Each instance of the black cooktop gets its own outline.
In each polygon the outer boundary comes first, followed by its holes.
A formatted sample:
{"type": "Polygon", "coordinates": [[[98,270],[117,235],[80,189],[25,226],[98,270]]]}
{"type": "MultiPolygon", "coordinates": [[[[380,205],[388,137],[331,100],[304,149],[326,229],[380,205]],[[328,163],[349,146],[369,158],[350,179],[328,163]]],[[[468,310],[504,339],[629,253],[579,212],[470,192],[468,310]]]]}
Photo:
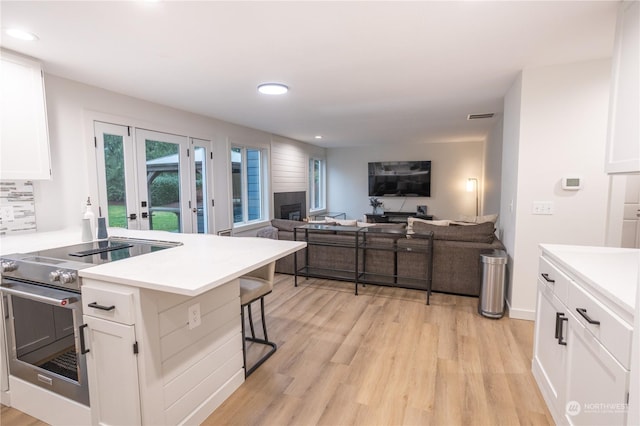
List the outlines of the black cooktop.
{"type": "Polygon", "coordinates": [[[106,240],[96,241],[61,247],[33,252],[29,254],[39,259],[41,262],[46,263],[46,259],[65,261],[78,262],[94,265],[101,264],[137,256],[173,247],[180,245],[180,243],[146,240],[141,240],[112,237],[106,240]]]}

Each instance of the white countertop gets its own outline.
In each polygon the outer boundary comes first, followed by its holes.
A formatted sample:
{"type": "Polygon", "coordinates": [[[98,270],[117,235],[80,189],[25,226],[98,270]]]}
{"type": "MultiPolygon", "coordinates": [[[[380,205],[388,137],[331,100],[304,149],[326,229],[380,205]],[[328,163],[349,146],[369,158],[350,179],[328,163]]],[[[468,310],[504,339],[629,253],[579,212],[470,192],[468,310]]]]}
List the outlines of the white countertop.
{"type": "Polygon", "coordinates": [[[638,291],[639,280],[638,273],[640,261],[640,250],[608,247],[574,246],[567,245],[541,244],[542,251],[551,258],[562,263],[576,276],[624,310],[632,315],[635,313],[636,292],[638,291]]]}
{"type": "MultiPolygon", "coordinates": [[[[188,234],[171,233],[162,231],[138,231],[115,228],[108,228],[109,236],[115,236],[167,241],[182,242],[181,246],[83,269],[79,273],[80,277],[90,278],[137,287],[191,296],[196,296],[251,271],[305,247],[307,243],[248,237],[221,237],[216,235],[188,234]]],[[[81,229],[68,230],[44,233],[35,233],[4,237],[0,241],[2,254],[26,252],[80,243],[81,229]]]]}

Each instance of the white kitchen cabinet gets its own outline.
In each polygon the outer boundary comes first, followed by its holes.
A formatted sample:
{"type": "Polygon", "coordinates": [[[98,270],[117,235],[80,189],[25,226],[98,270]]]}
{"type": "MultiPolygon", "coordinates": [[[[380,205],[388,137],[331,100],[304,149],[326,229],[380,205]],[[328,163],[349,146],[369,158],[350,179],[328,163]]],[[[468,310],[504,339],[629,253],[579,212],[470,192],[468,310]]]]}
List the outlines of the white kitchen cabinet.
{"type": "Polygon", "coordinates": [[[618,14],[613,59],[612,78],[610,98],[609,123],[606,156],[606,173],[623,173],[640,172],[640,123],[638,119],[640,115],[640,1],[626,1],[621,3],[618,14]]]}
{"type": "Polygon", "coordinates": [[[635,277],[628,277],[627,270],[637,267],[626,263],[638,262],[638,252],[622,249],[604,249],[569,246],[555,246],[543,245],[543,251],[539,264],[537,304],[532,373],[556,423],[572,425],[611,424],[622,425],[626,424],[631,361],[632,317],[633,306],[624,306],[615,302],[617,295],[625,293],[627,284],[634,284],[635,277]],[[600,260],[600,265],[594,264],[594,260],[600,260]],[[619,284],[623,289],[612,288],[619,284]]]}
{"type": "Polygon", "coordinates": [[[140,400],[138,382],[137,356],[134,352],[134,346],[136,342],[134,326],[122,324],[93,317],[89,315],[84,315],[84,321],[87,326],[85,333],[88,351],[86,355],[89,383],[92,424],[117,425],[141,425],[140,400]]]}
{"type": "Polygon", "coordinates": [[[134,290],[123,286],[106,286],[96,283],[87,283],[82,287],[83,301],[83,318],[86,326],[83,335],[86,340],[86,354],[92,424],[96,425],[107,424],[119,424],[136,425],[142,423],[141,418],[137,360],[138,346],[136,339],[134,309],[134,290]]]}
{"type": "Polygon", "coordinates": [[[567,364],[568,380],[566,386],[566,404],[578,404],[565,407],[565,417],[568,423],[574,425],[624,425],[626,416],[626,406],[628,395],[629,371],[618,362],[585,326],[580,323],[572,314],[569,319],[567,340],[568,344],[568,360],[567,364]]]}
{"type": "Polygon", "coordinates": [[[545,400],[554,407],[556,411],[562,411],[565,399],[565,391],[567,360],[566,331],[567,311],[558,298],[553,295],[553,289],[539,280],[538,285],[538,294],[536,310],[536,324],[534,342],[534,350],[532,368],[534,375],[538,381],[544,383],[541,389],[545,395],[545,400]]]}
{"type": "Polygon", "coordinates": [[[43,75],[40,62],[3,50],[0,53],[0,111],[2,118],[0,145],[0,180],[26,180],[51,179],[51,173],[49,143],[43,75]]]}

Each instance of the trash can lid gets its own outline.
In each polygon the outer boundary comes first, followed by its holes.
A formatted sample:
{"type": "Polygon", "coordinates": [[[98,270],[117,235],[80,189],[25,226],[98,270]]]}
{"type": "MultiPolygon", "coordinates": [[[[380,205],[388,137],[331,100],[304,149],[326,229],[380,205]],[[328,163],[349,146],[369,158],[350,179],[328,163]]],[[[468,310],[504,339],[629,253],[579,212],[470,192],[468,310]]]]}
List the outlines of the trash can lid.
{"type": "Polygon", "coordinates": [[[507,254],[504,250],[490,249],[480,251],[480,255],[482,263],[493,264],[507,264],[507,254]]]}

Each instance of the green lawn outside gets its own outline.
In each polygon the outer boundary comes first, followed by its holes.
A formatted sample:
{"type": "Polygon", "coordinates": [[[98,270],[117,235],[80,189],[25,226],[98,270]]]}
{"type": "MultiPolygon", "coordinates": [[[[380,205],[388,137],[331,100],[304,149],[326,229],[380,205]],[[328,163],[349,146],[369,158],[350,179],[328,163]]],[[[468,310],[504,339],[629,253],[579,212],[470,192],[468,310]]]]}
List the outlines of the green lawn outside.
{"type": "MultiPolygon", "coordinates": [[[[154,212],[152,218],[152,225],[154,230],[164,230],[174,232],[179,232],[178,218],[176,214],[169,212],[154,212]]],[[[109,225],[111,227],[127,228],[127,221],[125,205],[114,205],[110,204],[108,209],[109,225]]]]}

